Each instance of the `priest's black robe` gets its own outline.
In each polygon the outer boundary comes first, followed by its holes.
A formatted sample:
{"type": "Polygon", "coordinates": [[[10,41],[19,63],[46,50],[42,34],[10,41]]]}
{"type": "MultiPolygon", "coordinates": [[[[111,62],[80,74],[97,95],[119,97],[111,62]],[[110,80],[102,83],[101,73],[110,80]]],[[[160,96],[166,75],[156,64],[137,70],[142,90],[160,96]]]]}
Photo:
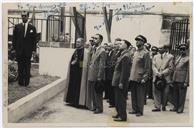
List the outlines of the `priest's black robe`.
{"type": "Polygon", "coordinates": [[[78,107],[80,105],[85,105],[83,104],[79,104],[80,95],[80,91],[82,78],[83,64],[84,52],[84,48],[80,48],[82,49],[76,49],[74,53],[70,62],[69,79],[69,81],[67,89],[67,93],[65,99],[64,98],[65,102],[66,102],[72,105],[73,106],[78,107]]]}

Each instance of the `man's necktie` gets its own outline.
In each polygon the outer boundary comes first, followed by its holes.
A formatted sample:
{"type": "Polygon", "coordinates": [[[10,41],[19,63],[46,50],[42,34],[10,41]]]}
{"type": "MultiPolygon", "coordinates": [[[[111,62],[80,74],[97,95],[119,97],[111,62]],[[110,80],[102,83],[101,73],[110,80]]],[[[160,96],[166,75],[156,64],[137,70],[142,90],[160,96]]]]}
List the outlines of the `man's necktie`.
{"type": "Polygon", "coordinates": [[[161,54],[161,59],[163,59],[163,54],[161,54]]]}
{"type": "Polygon", "coordinates": [[[23,25],[23,33],[24,31],[23,35],[24,34],[23,36],[25,37],[25,22],[23,25]]]}

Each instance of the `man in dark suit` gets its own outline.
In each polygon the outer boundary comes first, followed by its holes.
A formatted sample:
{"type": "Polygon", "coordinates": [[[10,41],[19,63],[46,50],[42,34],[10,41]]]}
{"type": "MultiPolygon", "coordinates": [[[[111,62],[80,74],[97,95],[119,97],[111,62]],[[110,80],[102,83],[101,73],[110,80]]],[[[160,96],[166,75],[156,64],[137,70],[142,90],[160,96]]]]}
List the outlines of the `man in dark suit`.
{"type": "Polygon", "coordinates": [[[189,85],[189,57],[186,53],[187,46],[185,45],[187,44],[181,44],[179,47],[179,49],[181,53],[180,55],[176,57],[175,61],[173,77],[174,87],[174,93],[175,103],[174,108],[169,111],[176,111],[178,113],[183,113],[184,109],[185,100],[186,98],[187,88],[189,85]]]}
{"type": "Polygon", "coordinates": [[[88,86],[92,86],[92,90],[93,90],[92,94],[93,94],[92,98],[93,100],[94,114],[102,113],[103,111],[103,86],[105,78],[105,65],[106,55],[105,50],[101,45],[101,44],[103,40],[103,36],[99,34],[96,34],[94,38],[95,46],[96,46],[90,62],[88,74],[88,86]]]}
{"type": "Polygon", "coordinates": [[[30,81],[30,76],[31,60],[32,54],[35,54],[36,48],[36,29],[32,24],[28,23],[29,13],[30,12],[23,11],[22,14],[21,13],[23,23],[22,23],[15,25],[15,27],[13,31],[13,47],[16,53],[16,56],[18,64],[18,81],[19,85],[23,86],[28,86],[30,81]]]}
{"type": "Polygon", "coordinates": [[[140,35],[139,35],[135,38],[136,42],[136,45],[138,49],[135,51],[133,60],[131,69],[130,78],[131,90],[132,108],[133,109],[132,112],[128,112],[131,114],[136,114],[136,116],[142,116],[143,114],[144,103],[145,93],[145,84],[148,79],[149,75],[149,65],[150,61],[149,57],[149,53],[144,47],[144,43],[148,42],[147,41],[147,40],[144,36],[140,35]]]}
{"type": "Polygon", "coordinates": [[[114,118],[114,121],[126,121],[127,119],[126,104],[128,88],[128,80],[130,73],[131,63],[131,59],[129,54],[128,49],[131,44],[127,40],[123,40],[120,46],[121,55],[117,60],[112,81],[112,86],[114,87],[115,99],[115,105],[117,113],[117,115],[112,117],[114,118]]]}

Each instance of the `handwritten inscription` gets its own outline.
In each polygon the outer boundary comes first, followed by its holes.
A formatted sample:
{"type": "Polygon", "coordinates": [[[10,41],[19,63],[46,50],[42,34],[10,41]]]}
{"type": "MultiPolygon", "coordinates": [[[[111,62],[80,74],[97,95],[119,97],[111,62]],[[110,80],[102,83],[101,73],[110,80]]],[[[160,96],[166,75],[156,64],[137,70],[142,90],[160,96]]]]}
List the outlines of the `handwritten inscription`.
{"type": "MultiPolygon", "coordinates": [[[[102,9],[102,7],[106,7],[108,10],[111,9],[113,10],[113,18],[115,18],[116,22],[118,22],[128,17],[128,14],[126,13],[135,14],[141,14],[145,12],[149,11],[156,6],[152,5],[146,6],[145,4],[141,3],[125,3],[121,4],[115,3],[104,3],[106,2],[98,3],[93,2],[91,3],[82,3],[78,4],[78,11],[82,12],[86,10],[89,11],[101,11],[102,9]]],[[[60,12],[60,8],[65,6],[67,7],[69,6],[68,3],[62,2],[64,3],[56,3],[50,4],[42,3],[36,4],[30,3],[22,4],[18,4],[18,9],[22,9],[27,8],[30,10],[33,10],[33,8],[41,10],[46,10],[46,13],[44,13],[44,17],[46,17],[49,15],[51,15],[56,14],[60,12]]],[[[100,30],[105,24],[103,20],[102,23],[99,24],[94,26],[95,31],[96,30],[100,30]]]]}
{"type": "MultiPolygon", "coordinates": [[[[145,12],[150,10],[155,7],[154,5],[147,7],[143,4],[141,3],[137,5],[133,5],[131,3],[127,4],[123,4],[121,8],[119,8],[113,9],[113,18],[115,17],[116,22],[122,21],[121,20],[126,18],[128,17],[127,13],[136,14],[141,14],[145,12]],[[118,14],[121,12],[122,12],[122,14],[118,14]]],[[[105,22],[100,23],[102,24],[96,25],[94,27],[95,30],[99,30],[103,27],[104,23],[105,22]]],[[[109,5],[108,7],[110,7],[109,5]]]]}

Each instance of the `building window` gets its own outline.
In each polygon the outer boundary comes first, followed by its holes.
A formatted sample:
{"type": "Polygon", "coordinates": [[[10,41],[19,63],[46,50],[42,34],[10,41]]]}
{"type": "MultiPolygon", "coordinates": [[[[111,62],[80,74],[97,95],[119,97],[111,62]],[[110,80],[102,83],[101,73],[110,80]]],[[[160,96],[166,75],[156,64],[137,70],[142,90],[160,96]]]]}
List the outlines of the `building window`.
{"type": "Polygon", "coordinates": [[[170,30],[171,28],[172,23],[175,21],[183,20],[185,17],[186,16],[175,16],[163,15],[162,28],[162,30],[170,30]]]}

